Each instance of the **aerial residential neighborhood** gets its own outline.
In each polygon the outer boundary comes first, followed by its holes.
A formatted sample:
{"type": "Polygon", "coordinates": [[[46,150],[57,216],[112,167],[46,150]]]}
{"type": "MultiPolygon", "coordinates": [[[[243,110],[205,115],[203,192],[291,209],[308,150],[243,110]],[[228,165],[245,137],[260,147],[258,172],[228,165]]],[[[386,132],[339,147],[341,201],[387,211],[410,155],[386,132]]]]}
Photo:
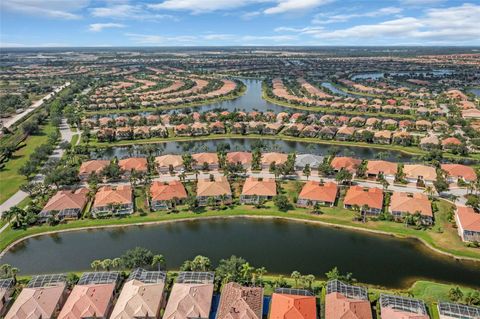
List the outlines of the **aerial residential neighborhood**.
{"type": "Polygon", "coordinates": [[[229,0],[72,0],[66,1],[1,0],[0,13],[0,318],[17,319],[160,319],[480,319],[480,28],[480,5],[474,1],[438,0],[229,0]]]}

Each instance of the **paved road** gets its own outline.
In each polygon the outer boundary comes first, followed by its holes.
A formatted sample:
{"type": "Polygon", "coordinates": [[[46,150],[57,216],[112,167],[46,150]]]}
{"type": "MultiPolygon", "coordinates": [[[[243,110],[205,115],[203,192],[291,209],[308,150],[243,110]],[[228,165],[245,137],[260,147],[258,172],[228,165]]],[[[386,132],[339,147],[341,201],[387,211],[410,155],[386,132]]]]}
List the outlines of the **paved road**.
{"type": "MultiPolygon", "coordinates": [[[[8,210],[12,207],[19,204],[23,200],[28,197],[28,193],[19,190],[12,196],[6,201],[0,205],[0,217],[3,212],[8,210]]],[[[72,138],[74,134],[71,130],[65,119],[63,119],[61,124],[59,128],[61,136],[61,140],[71,142],[72,138]]],[[[49,159],[60,159],[63,155],[64,151],[57,145],[54,151],[50,156],[49,159]]],[[[34,182],[39,182],[43,181],[45,176],[41,174],[37,174],[33,179],[34,182]]]]}
{"type": "MultiPolygon", "coordinates": [[[[32,112],[39,107],[46,101],[48,100],[62,90],[70,85],[70,82],[66,82],[66,83],[59,87],[58,87],[52,92],[45,96],[41,99],[35,102],[23,112],[6,119],[6,120],[1,122],[3,122],[3,127],[9,128],[13,125],[18,121],[23,118],[27,115],[32,112]]],[[[1,124],[0,127],[2,126],[1,124]]]]}

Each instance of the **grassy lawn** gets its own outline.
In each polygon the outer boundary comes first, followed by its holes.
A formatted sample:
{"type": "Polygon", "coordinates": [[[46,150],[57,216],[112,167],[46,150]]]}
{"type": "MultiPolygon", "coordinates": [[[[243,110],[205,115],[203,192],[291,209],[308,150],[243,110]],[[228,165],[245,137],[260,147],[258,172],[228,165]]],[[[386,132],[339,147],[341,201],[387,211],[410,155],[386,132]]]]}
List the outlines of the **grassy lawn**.
{"type": "MultiPolygon", "coordinates": [[[[448,295],[449,289],[456,287],[456,285],[451,285],[420,280],[414,283],[408,291],[415,297],[426,301],[427,302],[436,302],[437,300],[444,301],[449,301],[448,295]]],[[[460,287],[464,295],[470,292],[474,292],[474,289],[465,287],[460,287]]]]}
{"type": "Polygon", "coordinates": [[[4,168],[0,170],[0,203],[2,203],[18,191],[21,185],[26,182],[26,178],[23,176],[17,173],[18,169],[23,166],[25,162],[29,159],[30,155],[34,152],[35,148],[46,142],[50,133],[54,132],[55,129],[52,125],[48,124],[43,126],[40,134],[30,136],[22,143],[26,145],[15,152],[11,159],[6,163],[4,168]]]}
{"type": "Polygon", "coordinates": [[[71,145],[74,145],[72,146],[76,145],[79,139],[79,134],[76,134],[72,136],[71,145]]]}
{"type": "MultiPolygon", "coordinates": [[[[86,227],[98,227],[114,225],[124,225],[153,222],[170,221],[182,219],[195,219],[211,217],[240,216],[289,218],[299,220],[323,222],[327,224],[344,226],[392,234],[402,238],[417,238],[437,249],[461,257],[468,257],[480,260],[480,249],[466,247],[457,237],[456,230],[451,227],[443,226],[443,234],[432,230],[417,230],[407,227],[400,223],[381,221],[362,223],[353,220],[354,212],[341,208],[341,201],[338,207],[322,208],[322,215],[313,214],[307,209],[296,208],[287,212],[280,212],[271,203],[267,203],[265,208],[259,209],[252,206],[241,205],[230,207],[224,210],[215,210],[205,209],[200,213],[192,213],[183,208],[179,213],[171,214],[163,212],[150,213],[144,216],[137,213],[131,216],[121,218],[99,219],[84,219],[54,226],[44,225],[31,227],[25,230],[13,230],[9,228],[3,233],[0,239],[0,250],[4,249],[11,243],[26,236],[47,232],[86,227]]],[[[440,210],[436,216],[441,221],[445,219],[448,209],[452,204],[443,201],[438,204],[440,210]]]]}

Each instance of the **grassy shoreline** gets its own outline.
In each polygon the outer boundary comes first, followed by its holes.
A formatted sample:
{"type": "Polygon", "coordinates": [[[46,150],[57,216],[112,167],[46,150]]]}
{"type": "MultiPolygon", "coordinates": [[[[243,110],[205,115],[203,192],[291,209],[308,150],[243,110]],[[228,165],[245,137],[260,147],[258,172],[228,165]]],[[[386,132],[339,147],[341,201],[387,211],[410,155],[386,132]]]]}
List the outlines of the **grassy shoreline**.
{"type": "MultiPolygon", "coordinates": [[[[447,236],[446,241],[437,242],[437,237],[434,231],[420,231],[405,227],[401,224],[390,222],[371,222],[364,224],[352,221],[353,212],[337,208],[324,208],[325,214],[321,215],[313,215],[306,209],[296,209],[286,213],[280,212],[274,207],[259,209],[247,206],[238,206],[221,211],[215,211],[209,210],[203,213],[197,214],[189,212],[180,212],[175,214],[157,213],[151,213],[145,216],[134,215],[124,218],[116,218],[93,220],[80,220],[54,226],[45,225],[32,227],[25,230],[13,230],[9,227],[3,232],[0,241],[1,256],[13,246],[27,238],[53,233],[98,228],[148,225],[172,222],[203,220],[210,218],[234,218],[238,217],[249,218],[264,218],[273,219],[278,218],[289,221],[306,222],[332,227],[340,227],[356,231],[361,231],[402,238],[410,238],[417,239],[433,252],[439,253],[454,258],[480,262],[480,251],[462,246],[456,246],[457,242],[447,236]]],[[[441,201],[443,210],[447,209],[449,204],[441,201]]]]}

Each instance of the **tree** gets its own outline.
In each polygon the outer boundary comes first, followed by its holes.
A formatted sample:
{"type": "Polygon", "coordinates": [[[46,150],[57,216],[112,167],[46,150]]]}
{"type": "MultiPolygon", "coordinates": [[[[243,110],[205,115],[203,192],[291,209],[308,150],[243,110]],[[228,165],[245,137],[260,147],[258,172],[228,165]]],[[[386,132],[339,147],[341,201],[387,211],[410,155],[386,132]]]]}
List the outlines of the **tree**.
{"type": "Polygon", "coordinates": [[[254,268],[247,262],[241,266],[240,272],[243,279],[246,283],[251,281],[253,270],[254,272],[254,268]]]}
{"type": "Polygon", "coordinates": [[[351,181],[353,176],[352,177],[352,173],[344,169],[341,169],[335,176],[335,180],[341,184],[343,184],[348,181],[351,181]]]}
{"type": "Polygon", "coordinates": [[[449,290],[448,295],[449,299],[454,302],[460,301],[463,297],[463,293],[459,287],[457,286],[458,287],[453,287],[449,290]]]}
{"type": "Polygon", "coordinates": [[[255,270],[257,281],[260,285],[263,285],[263,277],[267,272],[266,268],[264,267],[260,267],[255,270]]]}
{"type": "Polygon", "coordinates": [[[273,199],[275,206],[281,211],[288,211],[291,207],[291,205],[288,199],[285,195],[280,194],[280,195],[275,196],[273,199]]]}
{"type": "Polygon", "coordinates": [[[131,269],[140,267],[151,266],[153,259],[153,253],[149,250],[145,248],[140,247],[136,247],[133,249],[128,250],[120,257],[122,261],[122,265],[126,268],[131,269]]]}
{"type": "Polygon", "coordinates": [[[158,271],[162,270],[162,269],[166,268],[166,260],[164,256],[162,255],[154,255],[152,259],[152,264],[150,265],[154,267],[156,266],[158,267],[158,271]]]}
{"type": "Polygon", "coordinates": [[[325,275],[326,276],[328,280],[339,280],[344,281],[348,283],[356,282],[356,279],[353,278],[353,274],[351,273],[346,273],[345,275],[341,274],[341,273],[337,267],[334,267],[334,268],[327,272],[325,275]]]}
{"type": "Polygon", "coordinates": [[[303,174],[307,177],[307,181],[310,175],[311,175],[311,171],[310,166],[309,164],[306,164],[303,170],[303,174]]]}
{"type": "Polygon", "coordinates": [[[110,259],[104,259],[101,263],[101,267],[106,270],[109,271],[112,266],[112,260],[110,259]]]}
{"type": "Polygon", "coordinates": [[[227,279],[231,281],[242,282],[242,277],[240,272],[242,265],[246,263],[247,261],[241,257],[233,255],[229,258],[220,260],[219,264],[215,271],[216,273],[215,280],[220,283],[227,279]]]}
{"type": "Polygon", "coordinates": [[[308,285],[308,287],[311,291],[312,287],[312,286],[315,280],[315,276],[313,274],[309,274],[309,275],[304,276],[305,280],[308,285]]]}
{"type": "Polygon", "coordinates": [[[119,257],[112,259],[111,267],[115,269],[119,269],[120,268],[122,264],[121,262],[121,258],[117,258],[119,257]]]}
{"type": "Polygon", "coordinates": [[[78,282],[79,278],[77,274],[73,273],[68,273],[66,279],[66,280],[68,287],[72,287],[78,282]]]}
{"type": "Polygon", "coordinates": [[[296,288],[300,287],[298,286],[298,282],[301,278],[301,273],[297,271],[293,271],[291,274],[291,278],[295,281],[295,288],[296,288]]]}
{"type": "Polygon", "coordinates": [[[199,271],[203,272],[208,271],[211,269],[211,262],[209,258],[201,255],[198,255],[192,260],[191,265],[191,271],[199,271]]]}
{"type": "Polygon", "coordinates": [[[464,299],[466,304],[474,306],[479,305],[480,305],[480,291],[476,290],[472,292],[469,292],[466,294],[464,299]]]}
{"type": "Polygon", "coordinates": [[[98,271],[102,265],[102,261],[100,260],[94,260],[93,262],[92,260],[90,267],[91,265],[91,267],[94,271],[98,271]]]}
{"type": "Polygon", "coordinates": [[[24,218],[26,215],[26,211],[16,206],[12,206],[8,211],[3,212],[2,216],[2,219],[9,222],[12,228],[19,228],[23,226],[24,224],[24,218]]]}

